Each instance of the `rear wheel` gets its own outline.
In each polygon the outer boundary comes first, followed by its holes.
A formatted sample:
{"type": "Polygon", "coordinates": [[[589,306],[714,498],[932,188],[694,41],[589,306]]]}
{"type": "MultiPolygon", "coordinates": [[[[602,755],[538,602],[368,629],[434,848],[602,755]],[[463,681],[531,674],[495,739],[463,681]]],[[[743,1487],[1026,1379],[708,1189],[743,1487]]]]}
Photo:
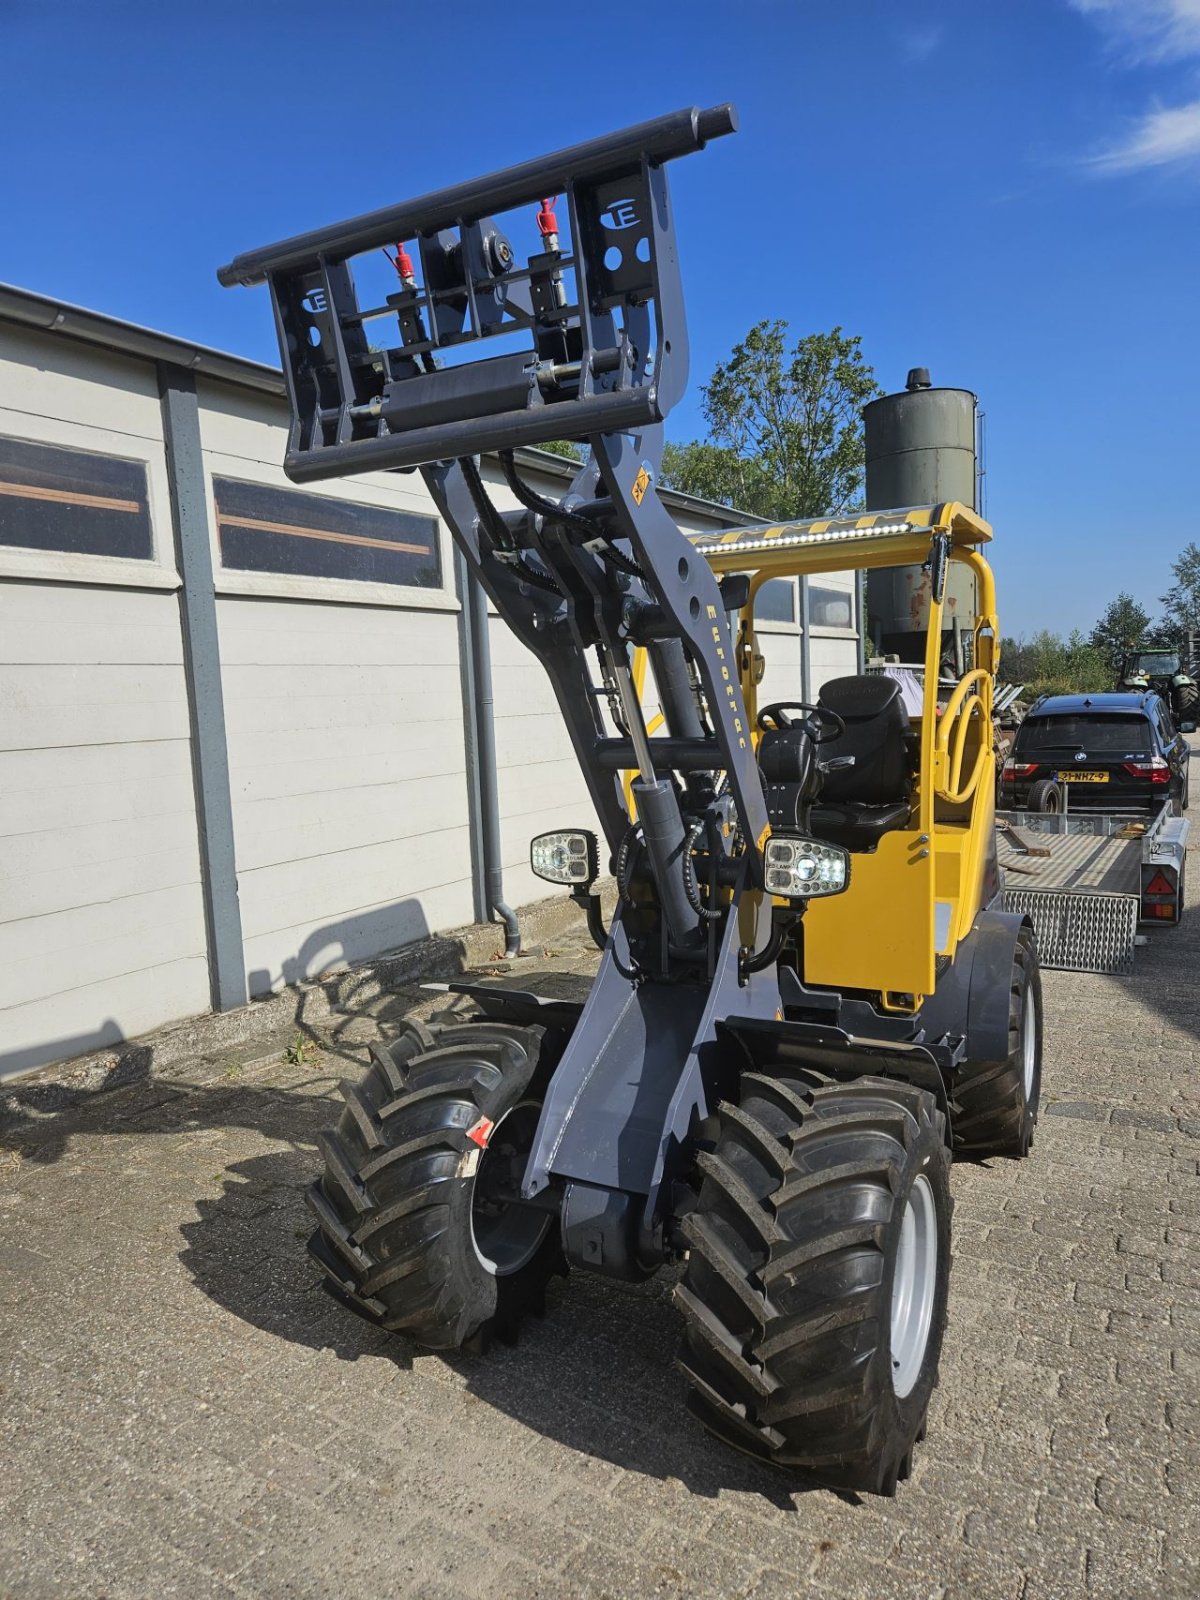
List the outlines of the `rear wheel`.
{"type": "Polygon", "coordinates": [[[543,1090],[562,1045],[542,1028],[522,1028],[482,1019],[432,1027],[409,1024],[394,1045],[372,1049],[372,1066],[361,1083],[340,1086],[346,1105],[336,1130],[319,1138],[326,1169],[306,1197],[319,1226],[308,1243],[334,1294],[357,1314],[390,1330],[401,1331],[430,1348],[453,1348],[497,1334],[509,1339],[525,1311],[541,1311],[547,1279],[565,1268],[553,1215],[521,1202],[517,1191],[539,1119],[543,1090]]]}
{"type": "Polygon", "coordinates": [[[807,1470],[833,1486],[890,1494],[909,1472],[936,1378],[945,1320],[950,1259],[949,1155],[944,1140],[944,1119],[930,1094],[900,1083],[868,1078],[844,1083],[794,1068],[743,1074],[740,1104],[719,1109],[720,1136],[714,1153],[699,1156],[703,1179],[697,1207],[681,1224],[690,1249],[686,1274],[675,1294],[686,1323],[681,1363],[692,1384],[691,1407],[711,1431],[732,1446],[780,1467],[807,1470]]]}
{"type": "Polygon", "coordinates": [[[1195,720],[1198,706],[1200,706],[1200,685],[1192,684],[1181,685],[1174,691],[1176,720],[1195,720]]]}
{"type": "Polygon", "coordinates": [[[1010,980],[1008,1034],[1009,1052],[1003,1062],[965,1062],[954,1080],[953,1130],[955,1150],[1024,1157],[1031,1148],[1040,1099],[1042,1062],[1042,994],[1039,962],[1032,932],[1025,926],[1018,935],[1010,980]]]}

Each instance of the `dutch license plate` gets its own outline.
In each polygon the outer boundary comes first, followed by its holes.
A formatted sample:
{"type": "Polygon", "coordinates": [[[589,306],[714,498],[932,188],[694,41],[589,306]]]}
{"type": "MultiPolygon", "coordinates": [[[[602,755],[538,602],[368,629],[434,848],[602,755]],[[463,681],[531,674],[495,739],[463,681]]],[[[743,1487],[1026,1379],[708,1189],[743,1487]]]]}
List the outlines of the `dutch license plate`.
{"type": "Polygon", "coordinates": [[[1109,782],[1110,774],[1106,771],[1091,771],[1069,770],[1057,772],[1057,777],[1061,782],[1070,783],[1105,783],[1109,782]]]}

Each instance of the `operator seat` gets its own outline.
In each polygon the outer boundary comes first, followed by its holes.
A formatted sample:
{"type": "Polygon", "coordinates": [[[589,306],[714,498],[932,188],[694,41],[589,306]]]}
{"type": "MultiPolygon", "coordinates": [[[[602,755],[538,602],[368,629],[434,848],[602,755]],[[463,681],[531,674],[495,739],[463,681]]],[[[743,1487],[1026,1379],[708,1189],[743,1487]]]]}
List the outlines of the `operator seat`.
{"type": "Polygon", "coordinates": [[[898,682],[886,675],[862,675],[831,680],[822,687],[817,704],[843,718],[846,733],[821,745],[818,754],[822,763],[838,757],[853,756],[854,765],[827,772],[810,813],[809,830],[812,836],[851,851],[871,851],[885,832],[907,825],[911,814],[910,725],[898,682]]]}

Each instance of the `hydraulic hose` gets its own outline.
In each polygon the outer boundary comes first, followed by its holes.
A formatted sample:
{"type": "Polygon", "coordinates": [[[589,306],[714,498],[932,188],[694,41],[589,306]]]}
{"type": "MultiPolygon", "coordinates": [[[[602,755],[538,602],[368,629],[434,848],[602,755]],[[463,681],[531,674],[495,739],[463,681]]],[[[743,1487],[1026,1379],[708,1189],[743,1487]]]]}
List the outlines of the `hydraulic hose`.
{"type": "Polygon", "coordinates": [[[706,826],[704,819],[698,819],[691,824],[685,837],[683,863],[684,888],[690,905],[702,920],[709,922],[719,921],[723,914],[723,908],[708,909],[702,902],[692,853],[696,841],[706,826]]]}
{"type": "Polygon", "coordinates": [[[534,586],[561,598],[562,592],[553,577],[532,567],[522,553],[517,549],[487,493],[474,460],[464,456],[459,463],[477,515],[493,546],[525,581],[534,586]]]}
{"type": "Polygon", "coordinates": [[[509,489],[525,508],[586,536],[589,542],[598,539],[603,540],[603,547],[599,553],[610,564],[631,576],[643,579],[644,575],[639,565],[621,552],[604,534],[602,530],[589,520],[541,495],[522,480],[516,470],[513,452],[508,450],[499,452],[501,468],[509,489]]]}

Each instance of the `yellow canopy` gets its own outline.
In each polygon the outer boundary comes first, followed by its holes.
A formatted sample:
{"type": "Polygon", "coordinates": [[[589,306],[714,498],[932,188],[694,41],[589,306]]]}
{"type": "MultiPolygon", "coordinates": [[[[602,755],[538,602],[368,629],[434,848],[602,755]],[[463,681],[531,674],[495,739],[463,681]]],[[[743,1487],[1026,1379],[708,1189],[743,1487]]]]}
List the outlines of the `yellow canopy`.
{"type": "Polygon", "coordinates": [[[919,564],[925,559],[933,533],[947,533],[955,547],[974,547],[992,540],[991,526],[964,504],[953,502],[931,507],[912,507],[866,513],[857,517],[816,519],[766,526],[759,524],[712,533],[688,535],[693,545],[717,572],[743,571],[789,575],[919,564]]]}

